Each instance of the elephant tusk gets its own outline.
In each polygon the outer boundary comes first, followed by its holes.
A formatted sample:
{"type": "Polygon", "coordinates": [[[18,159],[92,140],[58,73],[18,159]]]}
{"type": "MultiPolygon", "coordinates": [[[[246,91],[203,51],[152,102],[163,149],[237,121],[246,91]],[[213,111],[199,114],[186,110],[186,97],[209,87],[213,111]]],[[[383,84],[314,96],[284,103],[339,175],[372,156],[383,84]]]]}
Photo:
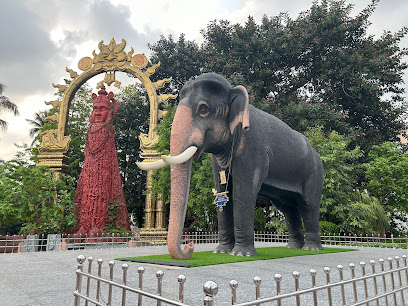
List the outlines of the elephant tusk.
{"type": "Polygon", "coordinates": [[[148,171],[149,170],[154,170],[162,168],[168,165],[167,163],[166,163],[162,160],[157,160],[159,161],[151,162],[136,162],[136,164],[140,169],[148,171]]]}
{"type": "Polygon", "coordinates": [[[181,164],[187,161],[196,153],[198,147],[192,146],[188,148],[184,151],[184,152],[176,156],[164,155],[161,156],[162,159],[166,164],[173,165],[181,164]]]}

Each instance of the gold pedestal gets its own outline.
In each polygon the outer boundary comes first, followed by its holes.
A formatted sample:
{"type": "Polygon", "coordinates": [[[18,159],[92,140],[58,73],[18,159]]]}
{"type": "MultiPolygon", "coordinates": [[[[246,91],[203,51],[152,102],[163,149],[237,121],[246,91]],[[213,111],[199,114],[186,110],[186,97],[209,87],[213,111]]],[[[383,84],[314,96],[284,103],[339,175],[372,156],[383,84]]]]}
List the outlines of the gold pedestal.
{"type": "Polygon", "coordinates": [[[143,228],[140,233],[140,239],[141,241],[145,241],[155,245],[162,244],[166,244],[167,242],[167,233],[168,233],[166,229],[148,228],[143,228]]]}
{"type": "Polygon", "coordinates": [[[67,171],[69,163],[69,158],[64,154],[66,153],[59,153],[49,152],[51,153],[47,153],[39,154],[38,157],[37,166],[44,166],[48,167],[52,170],[59,172],[65,173],[67,171]]]}

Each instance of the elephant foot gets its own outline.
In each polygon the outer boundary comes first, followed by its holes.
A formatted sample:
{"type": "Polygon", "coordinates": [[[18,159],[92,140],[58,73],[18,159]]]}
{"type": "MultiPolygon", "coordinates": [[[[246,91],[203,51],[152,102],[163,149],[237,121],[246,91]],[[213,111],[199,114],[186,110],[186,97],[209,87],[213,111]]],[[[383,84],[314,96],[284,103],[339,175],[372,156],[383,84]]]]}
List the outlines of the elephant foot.
{"type": "Polygon", "coordinates": [[[321,239],[319,233],[313,232],[309,232],[305,234],[305,243],[303,247],[304,250],[322,250],[321,241],[321,239]]]}
{"type": "Polygon", "coordinates": [[[302,249],[304,246],[304,241],[289,241],[289,242],[286,246],[286,248],[295,248],[302,249]]]}
{"type": "Polygon", "coordinates": [[[257,256],[257,253],[254,246],[238,246],[236,245],[231,252],[230,255],[237,256],[257,256]]]}
{"type": "Polygon", "coordinates": [[[310,250],[319,251],[323,249],[320,243],[305,243],[304,247],[303,245],[303,250],[310,250]]]}
{"type": "Polygon", "coordinates": [[[305,243],[305,239],[303,233],[299,232],[295,232],[297,233],[289,233],[288,238],[288,243],[286,247],[287,248],[295,248],[302,249],[305,243]]]}
{"type": "Polygon", "coordinates": [[[219,244],[215,250],[214,253],[230,253],[232,250],[234,246],[234,244],[219,244]]]}

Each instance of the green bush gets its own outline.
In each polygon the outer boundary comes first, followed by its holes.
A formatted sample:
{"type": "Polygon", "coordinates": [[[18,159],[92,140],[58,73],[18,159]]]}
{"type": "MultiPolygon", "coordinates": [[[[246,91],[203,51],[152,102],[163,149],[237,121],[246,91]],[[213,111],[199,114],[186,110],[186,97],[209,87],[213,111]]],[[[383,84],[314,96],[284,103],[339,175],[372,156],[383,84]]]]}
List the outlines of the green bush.
{"type": "Polygon", "coordinates": [[[335,224],[331,222],[327,221],[321,221],[319,222],[320,232],[321,234],[338,233],[340,232],[339,227],[335,224]]]}

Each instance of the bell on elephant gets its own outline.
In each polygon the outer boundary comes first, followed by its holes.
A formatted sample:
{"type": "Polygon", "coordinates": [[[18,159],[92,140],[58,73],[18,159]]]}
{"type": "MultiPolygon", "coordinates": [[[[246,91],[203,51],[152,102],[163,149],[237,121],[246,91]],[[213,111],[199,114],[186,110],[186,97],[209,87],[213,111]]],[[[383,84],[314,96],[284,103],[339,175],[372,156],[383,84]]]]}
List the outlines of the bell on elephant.
{"type": "Polygon", "coordinates": [[[172,125],[170,147],[170,156],[163,156],[161,161],[154,163],[138,163],[141,168],[163,167],[171,163],[171,198],[168,234],[168,251],[173,258],[190,258],[193,252],[194,244],[190,244],[181,249],[181,238],[188,200],[192,158],[198,159],[202,152],[210,152],[217,199],[215,203],[221,207],[218,211],[219,244],[214,252],[242,256],[253,256],[257,255],[254,245],[254,217],[257,194],[270,198],[275,206],[284,213],[289,233],[288,248],[301,248],[309,250],[322,250],[319,229],[320,202],[323,186],[323,167],[320,158],[305,136],[295,131],[279,119],[250,105],[247,90],[242,86],[232,87],[224,77],[213,73],[206,73],[185,84],[179,94],[179,102],[172,125]]]}

